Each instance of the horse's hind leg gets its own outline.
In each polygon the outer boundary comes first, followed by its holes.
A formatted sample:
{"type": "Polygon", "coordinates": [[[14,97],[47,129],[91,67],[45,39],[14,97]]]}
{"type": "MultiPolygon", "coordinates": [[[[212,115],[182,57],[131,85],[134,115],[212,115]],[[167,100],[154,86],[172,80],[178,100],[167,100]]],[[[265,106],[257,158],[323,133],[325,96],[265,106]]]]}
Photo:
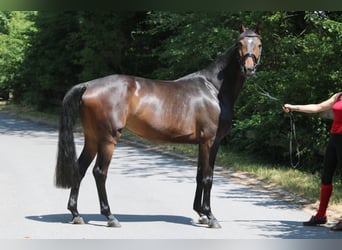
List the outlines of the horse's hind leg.
{"type": "Polygon", "coordinates": [[[89,166],[94,158],[96,154],[96,148],[94,147],[89,143],[86,141],[84,147],[80,156],[78,159],[79,169],[80,173],[80,177],[79,181],[76,186],[71,188],[68,204],[68,208],[72,214],[73,218],[72,223],[77,224],[83,224],[84,222],[82,218],[81,218],[77,208],[77,204],[80,184],[89,166]]]}
{"type": "Polygon", "coordinates": [[[105,185],[109,166],[115,146],[115,144],[110,142],[105,142],[100,144],[97,158],[96,163],[93,170],[93,174],[96,182],[97,188],[100,204],[101,214],[107,217],[108,221],[107,225],[110,227],[119,227],[121,226],[118,220],[111,213],[108,201],[106,189],[105,185]]]}

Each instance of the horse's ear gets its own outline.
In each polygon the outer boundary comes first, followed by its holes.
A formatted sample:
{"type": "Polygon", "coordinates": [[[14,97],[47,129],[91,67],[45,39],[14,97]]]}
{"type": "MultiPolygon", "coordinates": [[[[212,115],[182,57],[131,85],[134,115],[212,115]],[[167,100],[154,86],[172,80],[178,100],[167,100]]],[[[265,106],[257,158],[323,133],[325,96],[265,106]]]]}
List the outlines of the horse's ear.
{"type": "Polygon", "coordinates": [[[240,33],[242,33],[246,31],[246,29],[244,25],[242,23],[240,26],[240,33]]]}
{"type": "Polygon", "coordinates": [[[255,33],[259,35],[261,34],[262,27],[261,23],[258,23],[256,29],[255,28],[255,33]]]}

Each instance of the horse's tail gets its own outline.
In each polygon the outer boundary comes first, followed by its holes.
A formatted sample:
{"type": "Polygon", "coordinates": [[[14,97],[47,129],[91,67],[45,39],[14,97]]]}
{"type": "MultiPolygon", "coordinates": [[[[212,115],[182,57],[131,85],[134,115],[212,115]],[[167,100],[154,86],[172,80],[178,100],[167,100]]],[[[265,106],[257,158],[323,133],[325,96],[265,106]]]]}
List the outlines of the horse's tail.
{"type": "Polygon", "coordinates": [[[57,162],[55,172],[55,184],[57,187],[66,188],[75,187],[79,180],[80,176],[79,171],[79,167],[77,161],[76,150],[74,140],[73,129],[75,122],[75,118],[79,111],[80,104],[82,96],[86,89],[86,86],[83,84],[79,84],[70,89],[66,94],[63,100],[62,107],[62,113],[60,118],[59,133],[59,137],[57,158],[57,162]]]}

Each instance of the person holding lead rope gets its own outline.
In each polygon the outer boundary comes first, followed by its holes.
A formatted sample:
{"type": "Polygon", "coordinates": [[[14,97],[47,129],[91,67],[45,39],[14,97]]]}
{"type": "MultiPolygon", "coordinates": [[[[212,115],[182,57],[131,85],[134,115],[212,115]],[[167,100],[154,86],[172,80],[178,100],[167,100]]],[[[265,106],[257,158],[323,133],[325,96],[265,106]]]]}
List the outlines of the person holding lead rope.
{"type": "MultiPolygon", "coordinates": [[[[332,110],[334,116],[332,126],[330,130],[330,136],[324,158],[324,163],[321,178],[320,200],[319,207],[315,215],[311,217],[309,221],[303,222],[303,226],[314,226],[324,224],[327,222],[327,216],[326,212],[333,188],[332,184],[333,176],[337,166],[342,167],[342,92],[336,93],[328,99],[320,103],[316,104],[296,105],[286,104],[282,107],[286,113],[291,112],[317,113],[329,110],[332,110]]],[[[341,220],[330,229],[334,231],[342,231],[342,220],[341,220]]]]}

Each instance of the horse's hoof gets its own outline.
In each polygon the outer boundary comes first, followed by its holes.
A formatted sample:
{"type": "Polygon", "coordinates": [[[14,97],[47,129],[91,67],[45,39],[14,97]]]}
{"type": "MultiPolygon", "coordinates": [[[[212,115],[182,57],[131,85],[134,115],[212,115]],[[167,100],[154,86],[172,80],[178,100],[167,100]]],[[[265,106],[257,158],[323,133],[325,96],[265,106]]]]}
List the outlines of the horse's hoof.
{"type": "Polygon", "coordinates": [[[119,221],[115,218],[113,219],[108,220],[107,225],[109,227],[121,227],[121,225],[119,221]]]}
{"type": "Polygon", "coordinates": [[[221,226],[216,219],[213,219],[209,220],[208,226],[209,228],[220,229],[221,227],[221,226]]]}
{"type": "Polygon", "coordinates": [[[208,225],[209,221],[208,217],[205,215],[204,215],[200,217],[198,221],[200,224],[204,224],[208,225]]]}
{"type": "Polygon", "coordinates": [[[85,223],[82,217],[78,216],[76,217],[74,217],[71,223],[74,224],[85,224],[85,223]]]}

